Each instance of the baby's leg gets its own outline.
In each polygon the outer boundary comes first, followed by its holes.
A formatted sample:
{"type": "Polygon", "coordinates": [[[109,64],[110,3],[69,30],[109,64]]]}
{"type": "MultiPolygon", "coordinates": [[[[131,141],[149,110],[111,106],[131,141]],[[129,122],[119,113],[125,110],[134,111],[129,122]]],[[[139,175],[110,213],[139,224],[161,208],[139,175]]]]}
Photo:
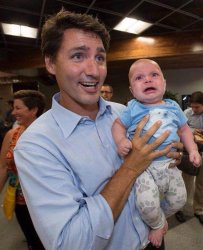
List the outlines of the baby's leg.
{"type": "Polygon", "coordinates": [[[185,204],[187,199],[187,194],[184,182],[182,176],[180,169],[179,171],[176,167],[174,168],[169,168],[167,171],[169,178],[169,185],[168,190],[165,194],[165,196],[161,203],[161,206],[164,212],[166,217],[168,217],[170,216],[181,209],[185,204]]]}
{"type": "Polygon", "coordinates": [[[167,230],[167,224],[164,213],[160,207],[160,203],[159,192],[157,185],[155,183],[153,178],[150,173],[145,171],[138,177],[135,184],[136,192],[136,205],[142,217],[142,218],[152,229],[149,234],[149,239],[152,243],[153,245],[157,246],[157,247],[161,245],[162,239],[164,234],[167,230]]]}

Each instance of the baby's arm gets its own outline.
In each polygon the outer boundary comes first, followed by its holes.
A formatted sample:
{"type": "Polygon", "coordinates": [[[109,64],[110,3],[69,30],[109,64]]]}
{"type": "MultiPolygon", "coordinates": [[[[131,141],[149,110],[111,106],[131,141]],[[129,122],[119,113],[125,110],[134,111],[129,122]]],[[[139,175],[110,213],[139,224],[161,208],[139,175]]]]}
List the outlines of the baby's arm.
{"type": "Polygon", "coordinates": [[[199,167],[201,165],[202,159],[198,151],[198,148],[196,143],[195,143],[193,134],[188,124],[185,124],[184,126],[179,129],[178,133],[180,137],[180,138],[184,145],[186,149],[189,154],[189,158],[192,163],[197,167],[199,167]]]}
{"type": "Polygon", "coordinates": [[[117,146],[117,148],[119,155],[124,156],[126,156],[128,154],[132,147],[132,143],[131,142],[126,136],[126,129],[124,125],[122,124],[121,120],[117,118],[114,122],[112,128],[112,134],[115,142],[117,146]]]}

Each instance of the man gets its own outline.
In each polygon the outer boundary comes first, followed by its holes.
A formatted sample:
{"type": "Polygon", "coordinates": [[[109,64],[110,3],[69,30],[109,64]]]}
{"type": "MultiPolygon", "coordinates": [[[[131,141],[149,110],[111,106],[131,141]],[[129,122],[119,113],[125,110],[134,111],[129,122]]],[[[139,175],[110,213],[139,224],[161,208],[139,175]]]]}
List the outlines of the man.
{"type": "Polygon", "coordinates": [[[112,86],[105,84],[101,87],[101,91],[100,92],[102,97],[107,101],[111,101],[111,100],[113,96],[113,90],[112,86]]]}
{"type": "Polygon", "coordinates": [[[181,156],[178,152],[169,152],[172,146],[182,148],[178,142],[159,151],[154,150],[169,136],[169,130],[165,132],[151,144],[146,143],[159,127],[160,122],[155,123],[148,131],[141,136],[141,131],[149,117],[144,118],[139,125],[133,140],[133,149],[123,162],[118,155],[111,134],[111,125],[124,106],[120,104],[106,102],[100,96],[100,90],[107,74],[106,61],[106,50],[108,49],[109,35],[104,26],[91,16],[61,11],[46,21],[42,31],[42,50],[45,60],[47,70],[56,77],[60,92],[53,97],[52,109],[48,111],[24,132],[15,150],[15,159],[18,169],[21,183],[32,218],[37,231],[46,249],[69,249],[82,250],[93,249],[98,250],[102,249],[137,250],[144,248],[148,243],[148,229],[141,219],[135,205],[135,195],[132,189],[136,178],[151,162],[155,158],[166,154],[177,159],[181,156]]]}
{"type": "MultiPolygon", "coordinates": [[[[192,93],[192,94],[190,98],[190,108],[189,108],[184,111],[188,119],[188,124],[191,128],[195,135],[196,131],[203,131],[203,93],[200,91],[199,91],[192,93]]],[[[202,225],[203,223],[203,167],[201,167],[198,176],[196,176],[195,183],[195,188],[193,202],[194,214],[199,220],[202,225]]],[[[194,177],[183,173],[183,176],[188,194],[189,194],[192,189],[192,188],[194,181],[194,177]]],[[[176,214],[176,216],[177,220],[181,222],[185,222],[186,220],[183,212],[179,210],[176,214]]],[[[199,149],[202,153],[202,144],[198,143],[199,149]]]]}

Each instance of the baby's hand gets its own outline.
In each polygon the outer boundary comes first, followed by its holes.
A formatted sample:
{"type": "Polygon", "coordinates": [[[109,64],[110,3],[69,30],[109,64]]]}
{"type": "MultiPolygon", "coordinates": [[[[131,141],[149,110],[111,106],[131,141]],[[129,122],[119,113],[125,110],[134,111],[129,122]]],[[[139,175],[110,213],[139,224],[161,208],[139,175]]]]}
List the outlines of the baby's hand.
{"type": "Polygon", "coordinates": [[[202,163],[202,158],[198,151],[194,151],[196,150],[192,151],[191,151],[189,155],[190,162],[192,162],[195,167],[200,167],[200,166],[202,163]]]}
{"type": "Polygon", "coordinates": [[[118,146],[118,150],[117,148],[119,155],[123,157],[127,155],[132,148],[132,144],[130,140],[126,138],[124,138],[119,142],[118,146]]]}

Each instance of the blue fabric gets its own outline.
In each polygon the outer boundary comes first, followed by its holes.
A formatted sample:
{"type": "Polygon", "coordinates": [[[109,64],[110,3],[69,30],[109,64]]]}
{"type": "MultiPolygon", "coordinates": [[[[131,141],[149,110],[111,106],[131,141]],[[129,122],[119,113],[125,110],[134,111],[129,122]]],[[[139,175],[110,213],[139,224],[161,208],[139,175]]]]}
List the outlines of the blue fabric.
{"type": "MultiPolygon", "coordinates": [[[[178,104],[174,101],[169,99],[165,99],[165,104],[153,105],[145,105],[141,103],[134,99],[132,99],[128,104],[126,108],[122,113],[120,117],[121,121],[127,130],[128,138],[132,139],[136,129],[136,127],[139,122],[145,115],[150,114],[150,118],[148,122],[143,129],[143,133],[151,127],[156,121],[161,120],[162,124],[155,134],[148,142],[151,142],[165,131],[170,129],[170,134],[168,137],[157,149],[158,150],[165,148],[169,144],[174,141],[179,141],[179,137],[177,133],[178,129],[187,123],[187,119],[185,115],[178,104]]],[[[155,159],[157,160],[166,159],[165,155],[162,157],[155,159]]]]}
{"type": "Polygon", "coordinates": [[[135,190],[131,191],[129,198],[120,216],[114,224],[111,210],[104,198],[100,195],[100,191],[119,167],[122,162],[116,151],[116,147],[113,140],[111,132],[112,123],[118,116],[125,107],[121,104],[106,102],[100,97],[99,104],[100,108],[95,122],[87,117],[82,117],[64,108],[58,103],[59,97],[57,93],[53,99],[52,108],[36,120],[23,134],[19,140],[14,152],[16,164],[18,169],[24,195],[37,231],[46,249],[53,250],[57,249],[64,250],[70,249],[81,250],[95,249],[96,250],[104,249],[111,250],[137,250],[141,248],[146,244],[148,235],[148,229],[141,219],[135,207],[135,190]]]}

